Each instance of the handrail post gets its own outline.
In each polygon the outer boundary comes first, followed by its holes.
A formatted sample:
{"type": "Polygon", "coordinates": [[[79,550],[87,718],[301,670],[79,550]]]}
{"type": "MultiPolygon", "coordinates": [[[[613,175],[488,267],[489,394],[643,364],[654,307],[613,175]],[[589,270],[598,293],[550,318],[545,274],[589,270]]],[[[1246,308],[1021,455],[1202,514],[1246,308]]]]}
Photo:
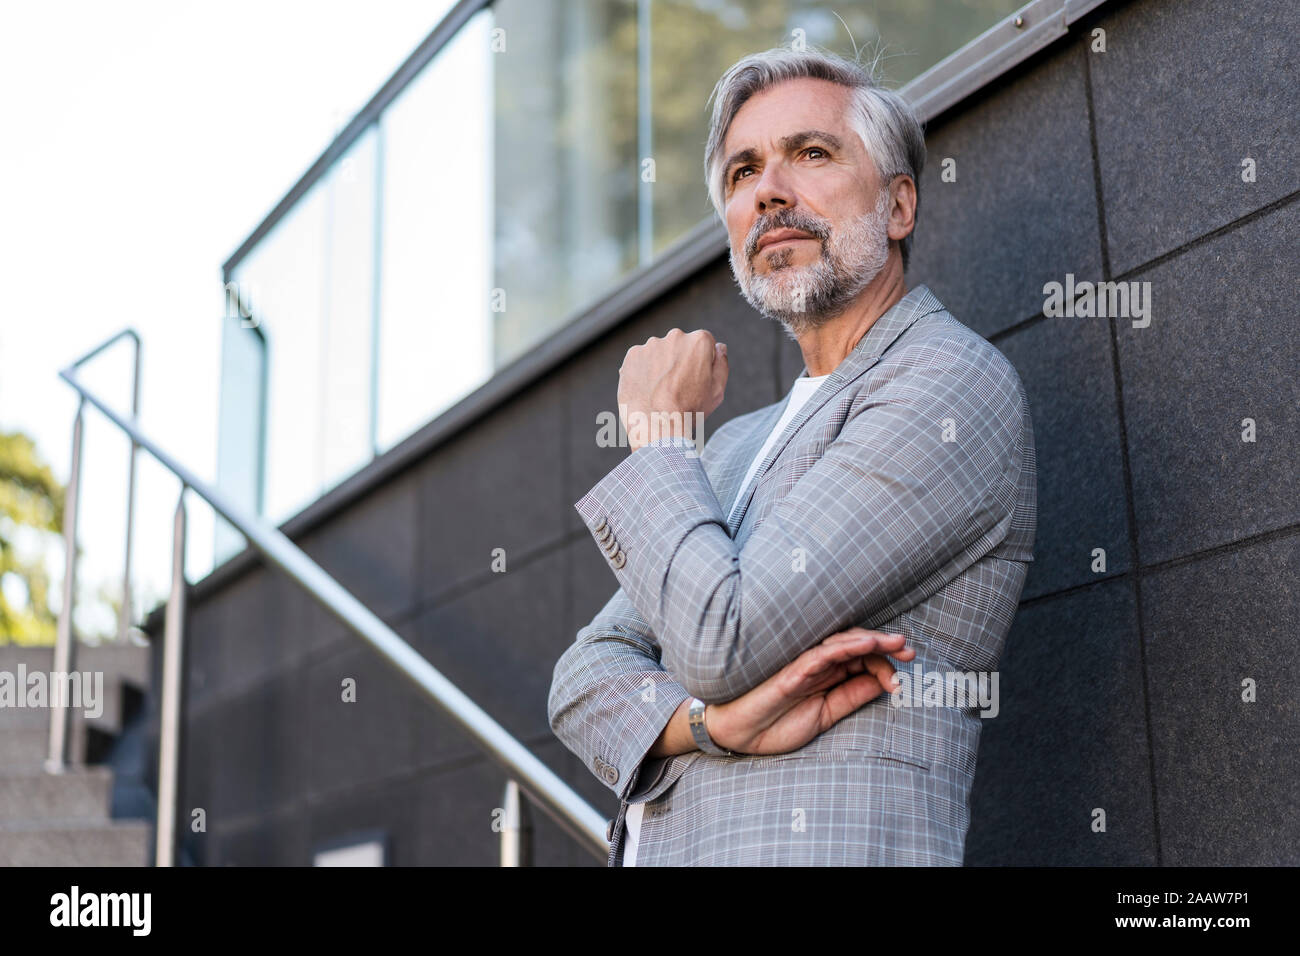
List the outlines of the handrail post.
{"type": "Polygon", "coordinates": [[[160,717],[158,786],[155,866],[170,867],[175,865],[179,753],[181,722],[181,684],[186,583],[184,573],[186,534],[185,487],[183,483],[173,523],[173,554],[171,590],[165,616],[160,717]]]}
{"type": "MultiPolygon", "coordinates": [[[[137,462],[139,446],[133,437],[131,441],[129,456],[123,582],[123,594],[119,612],[118,641],[126,644],[132,623],[132,580],[133,536],[137,462]]],[[[132,404],[132,421],[139,421],[141,344],[139,338],[133,335],[134,351],[132,404]]]]}
{"type": "Polygon", "coordinates": [[[526,867],[532,865],[532,823],[527,801],[515,779],[509,779],[505,787],[501,825],[501,867],[526,867]]]}
{"type": "MultiPolygon", "coordinates": [[[[58,620],[53,660],[54,675],[71,675],[75,656],[73,618],[76,582],[78,505],[82,452],[84,415],[86,400],[82,395],[74,421],[69,478],[66,488],[63,521],[65,564],[61,606],[58,620]]],[[[63,773],[67,765],[69,733],[69,712],[67,699],[61,699],[56,703],[52,702],[48,752],[45,767],[46,771],[53,774],[63,773]]]]}

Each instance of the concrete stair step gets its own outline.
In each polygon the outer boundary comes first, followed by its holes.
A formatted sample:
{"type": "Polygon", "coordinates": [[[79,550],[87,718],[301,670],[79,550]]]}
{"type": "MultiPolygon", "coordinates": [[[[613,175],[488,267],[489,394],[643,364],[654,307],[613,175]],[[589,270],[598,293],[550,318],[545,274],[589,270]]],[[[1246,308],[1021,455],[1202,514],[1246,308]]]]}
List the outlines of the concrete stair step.
{"type": "MultiPolygon", "coordinates": [[[[109,818],[115,801],[127,805],[126,815],[150,809],[147,792],[133,802],[130,781],[115,794],[113,769],[106,765],[84,765],[92,739],[101,758],[107,742],[122,732],[127,714],[137,712],[127,704],[127,684],[142,691],[148,684],[149,649],[130,646],[78,647],[74,666],[79,673],[102,674],[98,716],[86,717],[83,706],[71,708],[69,727],[69,769],[61,775],[44,772],[50,723],[49,707],[0,706],[0,866],[143,866],[152,864],[152,821],[109,818]]],[[[51,672],[53,661],[52,649],[0,647],[0,671],[7,673],[11,686],[22,673],[51,672]]]]}
{"type": "Polygon", "coordinates": [[[62,774],[48,774],[39,768],[0,768],[0,826],[57,819],[107,822],[110,811],[110,794],[113,776],[108,767],[92,766],[73,768],[62,774]]]}
{"type": "Polygon", "coordinates": [[[151,823],[147,821],[100,821],[66,820],[57,818],[36,823],[0,824],[0,867],[21,866],[87,866],[122,867],[151,865],[153,852],[151,823]]]}
{"type": "Polygon", "coordinates": [[[39,728],[43,727],[48,731],[51,719],[49,708],[44,708],[21,706],[0,706],[0,733],[7,733],[11,730],[39,728]]]}
{"type": "MultiPolygon", "coordinates": [[[[42,768],[48,752],[49,728],[47,719],[41,726],[19,727],[0,730],[0,774],[14,770],[42,768]]],[[[73,765],[85,763],[86,724],[80,722],[74,722],[70,725],[69,760],[73,765]]]]}

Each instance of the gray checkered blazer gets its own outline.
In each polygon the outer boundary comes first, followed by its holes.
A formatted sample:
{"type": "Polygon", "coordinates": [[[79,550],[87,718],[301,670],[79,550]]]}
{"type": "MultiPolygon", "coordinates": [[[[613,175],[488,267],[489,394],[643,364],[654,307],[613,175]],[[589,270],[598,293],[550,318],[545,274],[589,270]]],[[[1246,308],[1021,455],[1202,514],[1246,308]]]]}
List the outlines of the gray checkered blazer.
{"type": "Polygon", "coordinates": [[[961,865],[981,721],[976,707],[898,706],[884,693],[795,752],[775,756],[714,757],[698,751],[663,759],[645,756],[683,699],[728,702],[759,684],[827,636],[855,625],[904,634],[919,654],[904,670],[996,671],[1032,554],[1036,521],[1035,451],[1026,396],[1014,368],[993,345],[954,319],[926,286],[918,286],[878,319],[781,434],[746,489],[737,486],[783,410],[783,401],[730,420],[711,434],[701,455],[672,440],[648,445],[628,456],[575,505],[608,559],[620,588],[557,662],[547,706],[552,730],[622,801],[610,828],[610,865],[621,865],[624,816],[629,802],[645,802],[637,865],[961,865]],[[743,500],[732,521],[727,518],[739,494],[743,500]]]}

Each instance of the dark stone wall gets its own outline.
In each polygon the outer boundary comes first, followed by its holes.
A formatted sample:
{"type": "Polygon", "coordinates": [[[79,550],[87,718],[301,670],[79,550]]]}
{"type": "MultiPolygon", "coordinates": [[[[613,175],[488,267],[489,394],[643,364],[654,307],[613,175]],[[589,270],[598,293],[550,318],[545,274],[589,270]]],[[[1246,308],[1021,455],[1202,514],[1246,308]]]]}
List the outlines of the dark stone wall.
{"type": "MultiPolygon", "coordinates": [[[[1287,46],[1300,31],[1300,8],[1281,0],[1149,2],[1105,4],[1066,37],[932,123],[909,286],[926,282],[959,319],[992,340],[1018,368],[1030,397],[1040,460],[1037,554],[1002,666],[1000,715],[984,727],[966,856],[968,864],[1242,864],[1300,862],[1295,627],[1300,618],[1300,496],[1294,458],[1297,429],[1295,267],[1300,255],[1297,89],[1287,46]],[[1122,319],[1043,317],[1043,285],[1083,279],[1150,282],[1153,310],[1147,329],[1122,319]],[[1258,682],[1258,702],[1241,702],[1243,679],[1258,682]],[[1257,181],[1241,182],[1242,158],[1257,161],[1257,181]],[[944,157],[956,159],[956,182],[939,180],[944,157]],[[1090,51],[1093,28],[1106,30],[1106,53],[1090,51]],[[1241,441],[1243,418],[1256,421],[1258,441],[1241,441]],[[1092,830],[1094,809],[1105,810],[1106,832],[1092,830]],[[1105,571],[1093,570],[1096,548],[1105,549],[1105,571]]],[[[311,555],[607,816],[618,809],[610,789],[549,733],[545,702],[555,660],[614,591],[617,582],[571,506],[627,453],[595,445],[597,412],[616,409],[617,370],[626,349],[670,328],[708,328],[728,344],[733,376],[714,424],[779,399],[803,366],[797,346],[743,303],[723,256],[544,379],[299,541],[311,555]],[[506,551],[507,572],[490,570],[494,548],[506,551]]],[[[494,865],[499,849],[491,812],[501,804],[505,775],[371,652],[278,573],[257,568],[190,606],[182,827],[193,807],[206,810],[207,832],[187,835],[186,849],[201,865],[307,864],[314,846],[358,830],[387,829],[394,864],[494,865]],[[356,678],[358,702],[340,702],[340,683],[356,678]]],[[[602,865],[536,812],[538,864],[602,865]]]]}
{"type": "Polygon", "coordinates": [[[1300,136],[1291,56],[1300,21],[1296,5],[1264,0],[1230,5],[1190,0],[1104,5],[1063,40],[930,128],[913,280],[927,282],[960,319],[991,339],[1018,368],[1030,398],[1038,452],[1039,516],[1036,556],[1001,668],[1002,713],[985,727],[972,803],[967,864],[1295,864],[1300,861],[1295,632],[1300,616],[1300,502],[1296,474],[1297,388],[1296,264],[1300,259],[1300,171],[1293,159],[1300,136]],[[1150,282],[1152,314],[1146,329],[1127,319],[1044,317],[1043,284],[1085,279],[1150,282]],[[957,182],[939,182],[943,157],[956,158],[957,182]],[[1242,182],[1242,159],[1256,160],[1256,182],[1242,182]],[[1258,683],[1257,702],[1242,702],[1242,681],[1258,683]],[[1091,50],[1095,28],[1105,29],[1106,52],[1091,50]],[[1241,440],[1246,418],[1256,422],[1257,442],[1241,440]],[[1105,833],[1090,827],[1097,808],[1105,811],[1105,833]],[[1105,571],[1092,568],[1095,548],[1106,551],[1105,571]]]}

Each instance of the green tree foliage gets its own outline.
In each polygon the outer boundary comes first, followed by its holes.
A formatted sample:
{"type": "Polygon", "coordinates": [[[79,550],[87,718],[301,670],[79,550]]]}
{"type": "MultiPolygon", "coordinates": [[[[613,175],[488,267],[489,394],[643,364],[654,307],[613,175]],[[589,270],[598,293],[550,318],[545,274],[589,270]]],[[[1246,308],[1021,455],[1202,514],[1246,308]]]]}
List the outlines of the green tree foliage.
{"type": "Polygon", "coordinates": [[[33,440],[20,432],[0,432],[0,582],[16,578],[22,588],[0,589],[0,642],[30,645],[49,645],[55,641],[56,620],[48,605],[49,581],[42,559],[21,555],[15,541],[23,535],[48,538],[61,532],[64,512],[65,490],[38,455],[33,440]],[[10,603],[5,591],[25,590],[27,599],[17,607],[10,603]]]}

